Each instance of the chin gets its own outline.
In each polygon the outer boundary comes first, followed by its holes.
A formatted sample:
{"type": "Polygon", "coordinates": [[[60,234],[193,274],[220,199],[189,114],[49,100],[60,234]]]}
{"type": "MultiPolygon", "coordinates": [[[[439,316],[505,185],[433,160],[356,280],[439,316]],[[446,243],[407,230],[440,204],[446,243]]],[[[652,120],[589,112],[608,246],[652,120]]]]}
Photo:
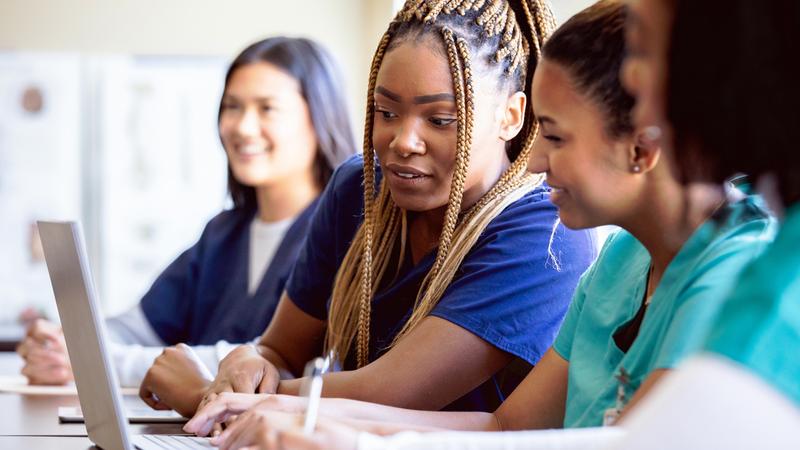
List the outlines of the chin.
{"type": "Polygon", "coordinates": [[[408,196],[391,194],[394,202],[398,207],[407,211],[416,212],[423,212],[439,208],[446,206],[446,202],[443,204],[435,202],[429,197],[408,196]]]}
{"type": "Polygon", "coordinates": [[[237,181],[244,185],[252,187],[256,187],[260,186],[269,185],[273,181],[271,176],[265,174],[255,173],[236,173],[235,171],[234,175],[237,181]]]}
{"type": "Polygon", "coordinates": [[[559,209],[559,218],[562,224],[567,227],[574,230],[581,229],[591,228],[597,225],[595,225],[585,218],[579,215],[570,214],[563,211],[559,209]]]}

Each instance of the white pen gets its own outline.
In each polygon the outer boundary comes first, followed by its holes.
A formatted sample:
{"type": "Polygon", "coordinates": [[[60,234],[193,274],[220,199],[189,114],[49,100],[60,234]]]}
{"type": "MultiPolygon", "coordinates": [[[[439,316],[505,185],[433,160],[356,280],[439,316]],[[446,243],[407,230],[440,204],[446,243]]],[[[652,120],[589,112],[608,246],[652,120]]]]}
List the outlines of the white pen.
{"type": "Polygon", "coordinates": [[[307,397],[307,403],[304,418],[303,428],[304,434],[308,435],[312,434],[316,426],[323,383],[322,375],[327,371],[330,363],[330,354],[327,358],[318,357],[312,360],[307,363],[304,372],[304,381],[301,390],[301,395],[307,397]]]}

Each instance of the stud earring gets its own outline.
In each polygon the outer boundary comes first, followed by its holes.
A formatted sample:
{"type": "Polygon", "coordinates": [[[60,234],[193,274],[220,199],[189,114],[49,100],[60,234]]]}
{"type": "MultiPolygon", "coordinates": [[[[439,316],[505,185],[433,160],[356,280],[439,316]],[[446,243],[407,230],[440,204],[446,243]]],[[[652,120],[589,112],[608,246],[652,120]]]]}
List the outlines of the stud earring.
{"type": "Polygon", "coordinates": [[[634,173],[639,173],[641,172],[641,168],[638,164],[634,164],[636,165],[631,166],[631,171],[634,173]]]}

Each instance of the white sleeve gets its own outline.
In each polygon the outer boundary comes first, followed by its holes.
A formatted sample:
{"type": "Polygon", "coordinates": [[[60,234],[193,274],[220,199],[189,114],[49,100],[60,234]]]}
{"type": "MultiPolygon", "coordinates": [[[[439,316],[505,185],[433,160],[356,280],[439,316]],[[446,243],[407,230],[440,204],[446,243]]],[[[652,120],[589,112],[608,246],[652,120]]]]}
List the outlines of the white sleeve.
{"type": "Polygon", "coordinates": [[[138,303],[135,307],[125,313],[106,319],[106,330],[110,341],[122,344],[136,344],[147,346],[163,347],[166,343],[160,338],[148,321],[141,307],[138,303]]]}
{"type": "Polygon", "coordinates": [[[624,437],[624,430],[618,427],[607,427],[560,430],[543,430],[512,432],[439,432],[431,433],[403,432],[388,436],[379,436],[368,433],[360,433],[358,440],[358,450],[508,450],[586,450],[611,448],[624,437]]]}
{"type": "Polygon", "coordinates": [[[164,346],[154,347],[146,347],[136,344],[120,344],[113,341],[109,343],[109,348],[113,365],[116,371],[121,386],[126,387],[138,387],[155,359],[163,352],[164,346]]]}
{"type": "Polygon", "coordinates": [[[205,365],[213,376],[216,376],[218,370],[219,362],[233,350],[243,344],[233,344],[223,340],[219,340],[215,345],[209,345],[193,346],[191,347],[195,352],[199,358],[205,365]]]}
{"type": "MultiPolygon", "coordinates": [[[[119,379],[120,385],[124,387],[139,387],[144,377],[156,358],[163,352],[164,346],[153,347],[134,344],[121,344],[114,342],[109,343],[112,360],[119,379]]],[[[225,341],[220,341],[213,345],[204,345],[191,347],[200,360],[206,367],[212,376],[216,376],[218,369],[219,361],[241,344],[231,344],[225,341]]]]}
{"type": "Polygon", "coordinates": [[[629,435],[615,449],[701,449],[722,448],[730,450],[740,450],[760,448],[779,449],[800,449],[800,409],[761,379],[741,366],[719,356],[703,355],[691,359],[663,379],[622,421],[629,435]]]}
{"type": "Polygon", "coordinates": [[[108,338],[108,346],[111,358],[121,386],[126,387],[138,387],[155,358],[160,355],[163,350],[165,343],[157,334],[146,318],[139,303],[134,308],[123,314],[106,319],[105,327],[108,338]]]}
{"type": "MultiPolygon", "coordinates": [[[[138,387],[155,359],[161,354],[166,344],[156,333],[146,318],[139,304],[125,313],[106,320],[106,327],[109,337],[110,352],[121,386],[126,387],[138,387]]],[[[195,353],[208,369],[212,375],[216,376],[219,363],[226,355],[241,344],[232,344],[222,340],[213,345],[191,346],[195,353]]]]}

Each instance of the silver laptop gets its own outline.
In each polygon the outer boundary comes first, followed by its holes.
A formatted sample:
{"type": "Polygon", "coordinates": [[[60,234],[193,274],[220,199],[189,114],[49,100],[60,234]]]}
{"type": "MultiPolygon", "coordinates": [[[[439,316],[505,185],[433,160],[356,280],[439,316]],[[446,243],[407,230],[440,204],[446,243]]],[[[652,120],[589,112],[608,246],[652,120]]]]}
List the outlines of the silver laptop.
{"type": "Polygon", "coordinates": [[[40,222],[38,226],[46,261],[71,362],[80,403],[89,437],[92,442],[106,450],[129,450],[213,448],[207,439],[190,436],[156,435],[133,435],[129,432],[116,373],[109,357],[105,339],[104,322],[100,318],[95,290],[90,273],[87,254],[79,225],[74,222],[40,222]]]}

